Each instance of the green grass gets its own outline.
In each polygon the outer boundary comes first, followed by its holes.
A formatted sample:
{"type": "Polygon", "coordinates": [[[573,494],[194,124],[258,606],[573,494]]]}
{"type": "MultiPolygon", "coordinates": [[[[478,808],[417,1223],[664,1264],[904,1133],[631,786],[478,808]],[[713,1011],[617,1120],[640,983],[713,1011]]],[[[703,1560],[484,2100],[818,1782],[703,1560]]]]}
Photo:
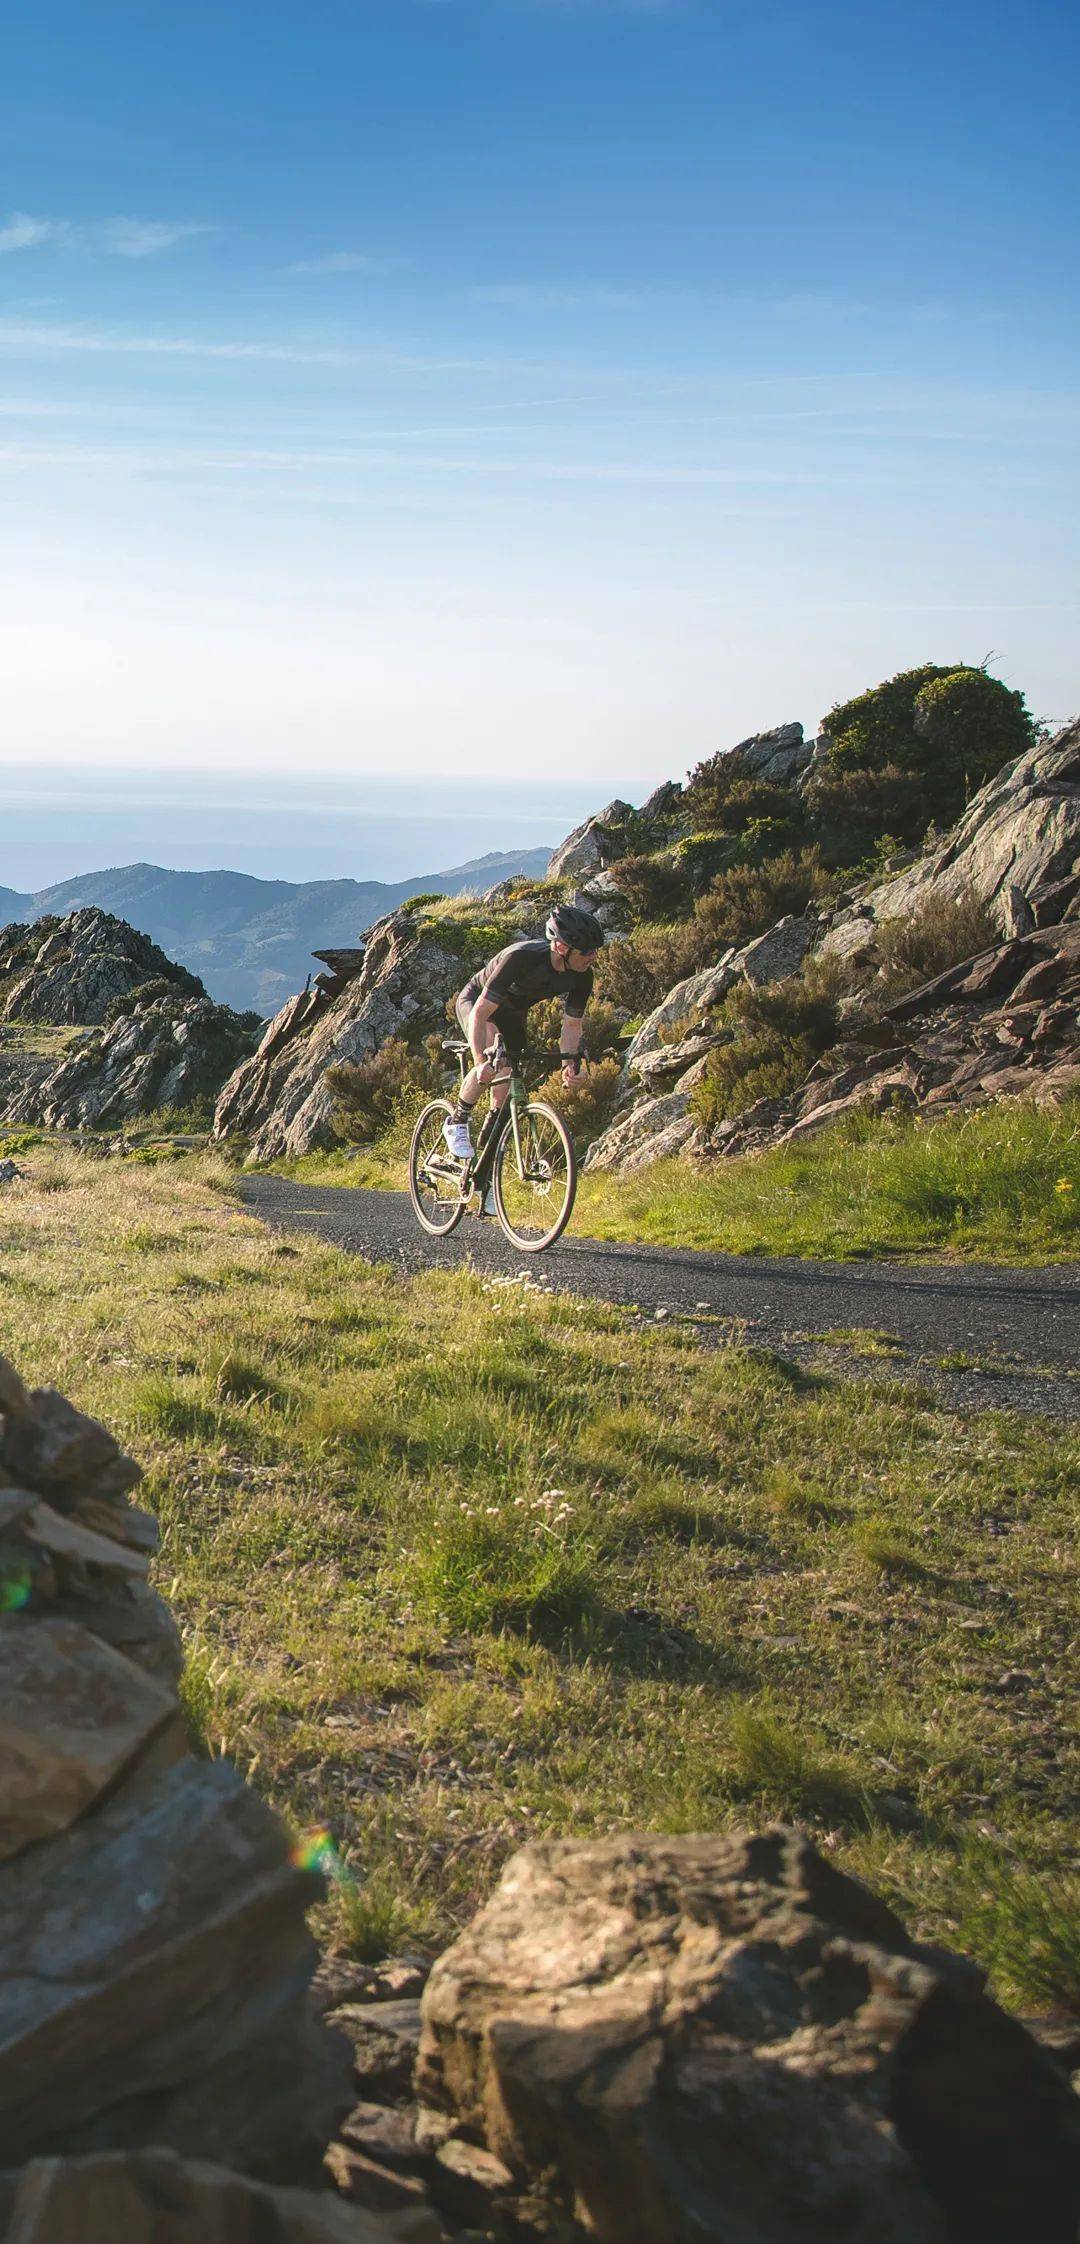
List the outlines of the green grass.
{"type": "MultiPolygon", "coordinates": [[[[571,1229],[577,1235],[738,1253],[842,1259],[870,1256],[947,1256],[1021,1265],[1080,1259],[1080,1101],[1070,1100],[1055,1110],[1017,1101],[930,1122],[857,1118],[799,1147],[696,1166],[676,1158],[628,1175],[602,1173],[581,1177],[571,1229]]],[[[408,1129],[404,1120],[392,1134],[354,1157],[338,1151],[272,1164],[273,1172],[311,1182],[404,1191],[407,1183],[408,1129]]],[[[884,1352],[891,1335],[865,1335],[859,1353],[884,1352]]],[[[822,1341],[855,1341],[855,1335],[822,1334],[822,1341]]]]}
{"type": "Polygon", "coordinates": [[[948,1254],[1009,1263],[1052,1262],[1080,1257],[1080,1102],[1072,1100],[1055,1109],[1014,1101],[935,1121],[852,1120],[802,1146],[714,1163],[701,1169],[675,1159],[624,1177],[602,1173],[581,1180],[573,1229],[594,1236],[736,1252],[840,1258],[870,1255],[948,1254]]]}
{"type": "Polygon", "coordinates": [[[620,1309],[438,1269],[409,1280],[304,1238],[277,1239],[236,1207],[226,1164],[202,1154],[149,1170],[65,1152],[39,1154],[31,1183],[0,1202],[0,1349],[104,1418],[144,1461],[164,1540],[156,1571],[188,1638],[185,1711],[205,1751],[228,1752],[301,1831],[329,1826],[344,1867],[322,1925],[359,1954],[447,1936],[470,1914],[515,1846],[536,1832],[717,1829],[792,1817],[899,1906],[916,1934],[969,1945],[1012,2002],[1080,2002],[1068,1903],[1080,1845],[1075,1656],[1077,1443],[1072,1428],[997,1411],[967,1416],[868,1367],[863,1383],[800,1376],[768,1352],[702,1345],[688,1327],[642,1327],[620,1309]],[[997,1687],[1016,1668],[1032,1677],[1022,1691],[997,1687]]]}

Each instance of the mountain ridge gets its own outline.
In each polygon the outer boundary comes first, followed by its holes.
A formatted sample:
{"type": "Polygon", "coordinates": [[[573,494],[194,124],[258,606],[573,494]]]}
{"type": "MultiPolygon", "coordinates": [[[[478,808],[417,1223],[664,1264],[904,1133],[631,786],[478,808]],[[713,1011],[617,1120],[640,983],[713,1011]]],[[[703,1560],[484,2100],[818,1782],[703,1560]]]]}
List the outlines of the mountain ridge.
{"type": "Polygon", "coordinates": [[[95,905],[124,919],[201,977],[212,997],[239,1009],[271,1014],[307,979],[313,947],[352,945],[381,917],[412,895],[428,890],[447,894],[478,893],[517,872],[536,876],[545,871],[550,851],[545,847],[506,852],[491,852],[451,868],[390,883],[347,878],[294,883],[220,869],[182,872],[147,863],[99,869],[26,894],[0,886],[0,924],[68,913],[81,905],[95,905]]]}

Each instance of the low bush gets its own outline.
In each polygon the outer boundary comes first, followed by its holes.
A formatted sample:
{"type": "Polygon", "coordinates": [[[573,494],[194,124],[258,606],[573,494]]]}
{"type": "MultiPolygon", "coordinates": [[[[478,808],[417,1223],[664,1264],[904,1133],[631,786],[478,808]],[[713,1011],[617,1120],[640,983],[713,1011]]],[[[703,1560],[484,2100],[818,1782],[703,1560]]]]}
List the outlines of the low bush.
{"type": "Polygon", "coordinates": [[[631,856],[620,860],[617,869],[619,891],[627,900],[635,920],[649,921],[689,911],[691,894],[685,867],[670,852],[654,856],[631,856]]]}
{"type": "MultiPolygon", "coordinates": [[[[1023,697],[978,667],[926,665],[897,675],[844,704],[835,705],[823,721],[833,744],[808,793],[816,806],[831,774],[887,774],[894,794],[903,774],[921,784],[924,814],[949,824],[957,817],[971,794],[999,769],[1034,743],[1035,729],[1023,697]]],[[[908,830],[916,812],[908,808],[908,830]]],[[[888,831],[902,831],[890,821],[888,831]]]]}
{"type": "Polygon", "coordinates": [[[692,1095],[694,1110],[707,1129],[744,1110],[760,1098],[782,1096],[799,1088],[816,1059],[837,1039],[837,1011],[834,997],[800,975],[758,990],[743,982],[732,991],[716,1017],[729,1039],[709,1055],[704,1078],[692,1095]]]}
{"type": "Polygon", "coordinates": [[[565,1121],[578,1150],[582,1151],[607,1124],[618,1092],[621,1073],[620,1062],[614,1057],[610,1057],[581,1072],[570,1086],[563,1085],[561,1071],[556,1070],[540,1084],[537,1095],[555,1108],[565,1121]]]}
{"type": "Polygon", "coordinates": [[[403,1038],[391,1038],[368,1058],[356,1063],[342,1063],[327,1070],[325,1080],[334,1100],[332,1119],[337,1134],[348,1143],[370,1144],[386,1130],[404,1104],[416,1104],[420,1097],[434,1095],[444,1087],[446,1071],[439,1037],[426,1038],[423,1051],[412,1050],[403,1038]]]}
{"type": "Polygon", "coordinates": [[[881,921],[875,944],[881,961],[879,979],[892,999],[945,972],[1000,941],[1000,934],[986,906],[972,890],[952,899],[931,894],[908,914],[881,921]]]}
{"type": "Polygon", "coordinates": [[[895,843],[914,844],[923,840],[931,817],[923,777],[890,762],[879,769],[839,768],[827,760],[816,769],[807,784],[806,799],[822,860],[835,868],[858,865],[869,850],[885,836],[895,843]]]}
{"type": "Polygon", "coordinates": [[[817,849],[800,851],[784,850],[765,863],[735,865],[718,877],[695,907],[695,919],[699,930],[703,954],[713,958],[725,947],[743,944],[766,932],[778,920],[790,914],[802,915],[813,900],[826,894],[829,884],[817,849]]]}

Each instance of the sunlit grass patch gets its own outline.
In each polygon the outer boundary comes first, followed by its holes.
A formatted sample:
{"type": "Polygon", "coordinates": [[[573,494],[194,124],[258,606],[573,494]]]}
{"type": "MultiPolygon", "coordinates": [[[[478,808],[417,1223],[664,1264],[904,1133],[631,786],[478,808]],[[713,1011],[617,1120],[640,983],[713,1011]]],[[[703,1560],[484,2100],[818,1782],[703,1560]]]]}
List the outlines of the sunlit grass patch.
{"type": "Polygon", "coordinates": [[[962,1944],[985,1961],[999,1986],[1019,2002],[1037,2009],[1061,2007],[1080,2018],[1080,1875],[1047,1876],[1005,1859],[987,1841],[974,1841],[964,1852],[960,1885],[959,1932],[962,1944]]]}
{"type": "MultiPolygon", "coordinates": [[[[961,1415],[870,1365],[866,1382],[805,1381],[780,1358],[653,1325],[636,1330],[622,1311],[446,1268],[409,1280],[306,1239],[276,1239],[242,1212],[215,1157],[147,1170],[65,1154],[64,1192],[25,1187],[0,1203],[0,1349],[107,1421],[148,1466],[146,1496],[165,1532],[159,1576],[195,1645],[184,1691],[208,1751],[228,1751],[301,1832],[325,1825],[362,1901],[346,1936],[363,1951],[446,1936],[472,1912],[514,1847],[536,1832],[717,1828],[784,1815],[883,1887],[924,1937],[967,1938],[1009,1992],[1022,1982],[1005,1934],[1020,1906],[989,1916],[971,1903],[966,1849],[984,1826],[1055,1894],[1076,1859],[1074,1429],[999,1413],[961,1415]],[[923,1577],[865,1555],[859,1541],[879,1534],[932,1570],[923,1577]],[[129,1242],[143,1227],[178,1243],[153,1253],[129,1242]],[[1018,1694],[997,1687],[1010,1669],[1032,1677],[1018,1694]]],[[[1070,1960],[1056,1917],[1028,1943],[1067,1984],[1070,1960]]],[[[343,1933],[341,1886],[319,1925],[343,1933]]]]}

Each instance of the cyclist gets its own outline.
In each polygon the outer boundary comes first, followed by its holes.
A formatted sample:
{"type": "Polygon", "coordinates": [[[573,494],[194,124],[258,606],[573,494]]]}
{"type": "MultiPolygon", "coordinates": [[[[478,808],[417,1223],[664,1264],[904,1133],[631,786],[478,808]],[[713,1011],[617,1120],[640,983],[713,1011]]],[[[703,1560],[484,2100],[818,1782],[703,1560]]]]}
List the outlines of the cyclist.
{"type": "Polygon", "coordinates": [[[502,1074],[506,1059],[517,1066],[524,1052],[528,1010],[535,1004],[556,995],[564,1000],[560,1050],[564,1083],[569,1085],[578,1073],[585,1012],[593,987],[592,965],[604,941],[604,929],[595,914],[579,904],[557,904],[547,921],[544,938],[511,943],[473,977],[455,1000],[456,1015],[473,1054],[474,1066],[462,1082],[458,1101],[443,1131],[450,1155],[466,1164],[473,1156],[470,1121],[482,1088],[493,1083],[492,1102],[500,1106],[508,1095],[509,1079],[502,1074]]]}

